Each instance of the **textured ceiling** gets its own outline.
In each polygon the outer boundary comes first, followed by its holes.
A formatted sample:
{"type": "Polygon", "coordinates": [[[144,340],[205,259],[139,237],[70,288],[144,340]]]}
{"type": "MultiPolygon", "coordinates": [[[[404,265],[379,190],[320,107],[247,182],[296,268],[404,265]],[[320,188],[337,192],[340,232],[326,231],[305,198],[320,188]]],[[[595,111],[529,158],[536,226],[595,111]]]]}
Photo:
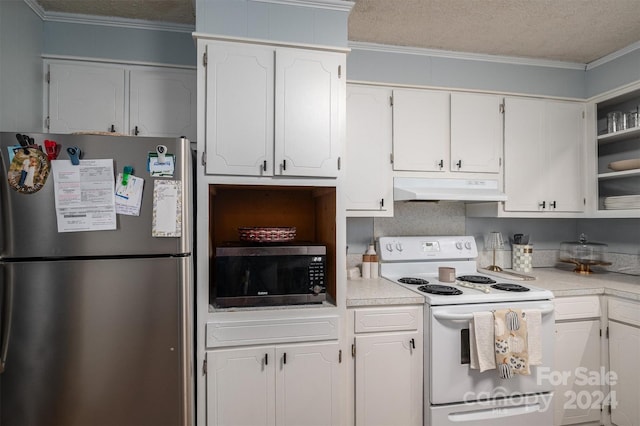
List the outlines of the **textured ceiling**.
{"type": "Polygon", "coordinates": [[[349,19],[349,40],[455,51],[536,58],[583,63],[591,62],[640,40],[640,1],[636,0],[357,0],[349,19]]]}
{"type": "Polygon", "coordinates": [[[195,24],[195,12],[192,0],[36,0],[46,12],[55,12],[102,16],[165,22],[183,24],[195,24]]]}
{"type": "MultiPolygon", "coordinates": [[[[361,42],[462,52],[588,63],[640,41],[640,0],[357,0],[349,17],[349,40],[361,42]]],[[[192,0],[37,0],[46,12],[62,12],[148,20],[193,25],[195,14],[192,0]]]]}

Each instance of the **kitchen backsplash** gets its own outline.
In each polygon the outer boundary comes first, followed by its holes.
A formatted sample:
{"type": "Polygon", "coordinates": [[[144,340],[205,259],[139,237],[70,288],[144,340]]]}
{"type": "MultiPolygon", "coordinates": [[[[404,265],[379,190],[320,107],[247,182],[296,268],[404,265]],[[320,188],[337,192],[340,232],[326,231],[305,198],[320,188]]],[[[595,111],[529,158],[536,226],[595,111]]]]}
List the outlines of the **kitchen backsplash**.
{"type": "MultiPolygon", "coordinates": [[[[637,219],[530,219],[466,218],[464,202],[396,202],[394,206],[395,216],[390,218],[347,218],[347,267],[355,267],[361,263],[362,255],[370,243],[381,236],[432,235],[471,235],[475,237],[478,245],[478,266],[482,268],[492,264],[492,251],[484,249],[484,240],[491,231],[501,232],[505,240],[505,249],[496,252],[496,263],[503,268],[511,268],[511,243],[509,239],[516,233],[530,234],[533,250],[533,267],[554,267],[557,263],[560,243],[564,241],[577,241],[579,234],[583,232],[588,235],[590,241],[608,243],[608,251],[604,259],[612,263],[606,270],[636,275],[640,275],[640,227],[637,219]]],[[[564,264],[568,269],[572,265],[564,264]]]]}

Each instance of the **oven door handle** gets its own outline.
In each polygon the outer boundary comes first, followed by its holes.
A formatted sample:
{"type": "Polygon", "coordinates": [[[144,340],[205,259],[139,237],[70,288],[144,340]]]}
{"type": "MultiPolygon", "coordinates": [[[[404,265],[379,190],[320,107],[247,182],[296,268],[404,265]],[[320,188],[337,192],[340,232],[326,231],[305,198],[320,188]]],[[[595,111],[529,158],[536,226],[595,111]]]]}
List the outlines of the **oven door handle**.
{"type": "MultiPolygon", "coordinates": [[[[444,320],[462,321],[466,320],[467,321],[473,319],[473,313],[455,313],[441,312],[437,312],[433,314],[434,318],[444,320]]],[[[554,305],[544,305],[540,307],[541,315],[545,315],[550,313],[554,311],[554,305]]]]}

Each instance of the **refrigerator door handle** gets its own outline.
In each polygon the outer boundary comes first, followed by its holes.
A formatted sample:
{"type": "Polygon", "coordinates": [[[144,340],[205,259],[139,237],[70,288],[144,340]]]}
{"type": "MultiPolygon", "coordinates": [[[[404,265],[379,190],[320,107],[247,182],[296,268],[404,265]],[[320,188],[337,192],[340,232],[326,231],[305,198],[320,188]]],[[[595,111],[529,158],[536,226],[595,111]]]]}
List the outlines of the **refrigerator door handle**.
{"type": "Polygon", "coordinates": [[[0,263],[0,288],[3,292],[2,297],[2,307],[0,319],[1,328],[0,329],[2,340],[0,346],[0,374],[2,374],[5,370],[6,361],[9,345],[13,307],[13,283],[7,273],[6,266],[0,263]]]}

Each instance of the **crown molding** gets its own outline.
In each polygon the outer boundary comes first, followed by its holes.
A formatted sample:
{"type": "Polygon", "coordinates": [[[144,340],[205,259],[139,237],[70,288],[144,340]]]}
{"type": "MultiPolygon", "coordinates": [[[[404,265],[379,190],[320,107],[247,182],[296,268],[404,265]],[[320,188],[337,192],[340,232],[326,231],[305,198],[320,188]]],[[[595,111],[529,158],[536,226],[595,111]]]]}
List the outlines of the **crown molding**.
{"type": "Polygon", "coordinates": [[[47,12],[38,4],[36,0],[23,0],[43,21],[68,23],[119,27],[137,29],[192,33],[195,29],[195,25],[143,20],[117,17],[112,17],[54,12],[47,12]]]}
{"type": "Polygon", "coordinates": [[[398,46],[359,42],[349,42],[348,45],[352,50],[365,50],[392,53],[398,53],[425,56],[439,57],[452,59],[469,60],[488,62],[493,62],[556,68],[574,69],[585,70],[585,64],[581,63],[538,59],[517,57],[493,55],[451,51],[433,49],[398,46]]]}
{"type": "Polygon", "coordinates": [[[281,4],[293,6],[311,7],[321,9],[336,10],[341,11],[350,12],[355,4],[353,1],[339,0],[249,0],[255,2],[268,3],[281,4]]]}
{"type": "Polygon", "coordinates": [[[636,50],[640,49],[640,40],[627,46],[619,50],[587,64],[586,70],[590,70],[605,64],[623,56],[636,50]]]}

